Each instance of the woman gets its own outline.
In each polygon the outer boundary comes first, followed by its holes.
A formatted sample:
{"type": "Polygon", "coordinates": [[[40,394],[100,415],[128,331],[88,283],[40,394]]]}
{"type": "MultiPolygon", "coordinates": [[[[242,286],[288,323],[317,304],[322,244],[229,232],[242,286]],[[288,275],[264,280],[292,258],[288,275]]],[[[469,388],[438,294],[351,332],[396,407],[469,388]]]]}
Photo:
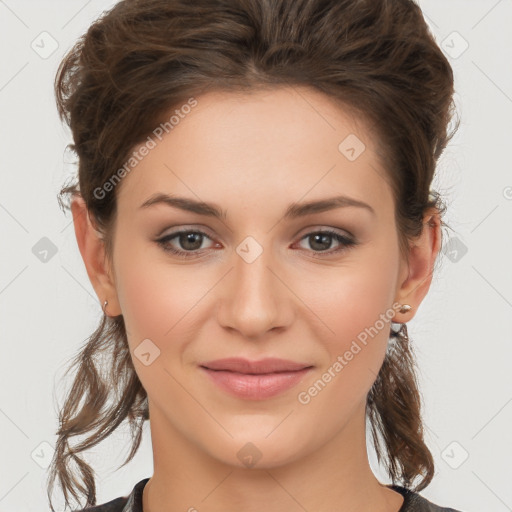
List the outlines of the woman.
{"type": "Polygon", "coordinates": [[[49,489],[57,476],[66,497],[86,498],[85,508],[96,504],[94,473],[79,454],[103,440],[127,419],[133,431],[130,461],[140,444],[143,422],[150,419],[155,474],[137,483],[130,494],[88,511],[224,510],[266,511],[298,510],[447,511],[418,494],[434,478],[434,460],[424,441],[420,399],[406,323],[413,318],[428,291],[441,244],[444,207],[438,195],[430,189],[438,159],[453,134],[446,131],[453,112],[453,73],[424,21],[420,8],[411,0],[198,0],[123,0],[95,22],[65,58],[55,79],[59,113],[71,128],[79,164],[79,180],[60,192],[69,196],[78,245],[90,279],[104,310],[102,322],[77,357],[75,380],[61,412],[55,456],[51,468],[49,489]],[[378,458],[385,465],[393,484],[381,484],[369,466],[365,430],[368,420],[378,458]],[[79,445],[69,445],[76,435],[87,436],[79,445]],[[70,469],[76,462],[82,481],[70,469]]]}

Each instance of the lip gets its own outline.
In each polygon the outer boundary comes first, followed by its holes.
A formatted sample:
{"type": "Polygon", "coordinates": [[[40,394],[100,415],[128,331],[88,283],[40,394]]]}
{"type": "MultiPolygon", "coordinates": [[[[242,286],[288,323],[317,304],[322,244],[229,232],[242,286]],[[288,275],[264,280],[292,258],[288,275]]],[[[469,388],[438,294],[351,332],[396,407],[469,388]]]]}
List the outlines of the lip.
{"type": "Polygon", "coordinates": [[[242,358],[225,358],[201,363],[200,366],[213,370],[224,370],[241,373],[250,374],[260,374],[278,372],[288,372],[300,370],[313,366],[306,363],[295,362],[290,360],[275,358],[267,358],[255,361],[242,358]]]}
{"type": "Polygon", "coordinates": [[[312,369],[312,365],[276,358],[268,358],[257,361],[252,361],[241,358],[228,358],[206,362],[199,365],[200,369],[209,376],[215,384],[225,391],[240,398],[256,400],[261,400],[278,395],[298,384],[308,372],[312,369]]]}

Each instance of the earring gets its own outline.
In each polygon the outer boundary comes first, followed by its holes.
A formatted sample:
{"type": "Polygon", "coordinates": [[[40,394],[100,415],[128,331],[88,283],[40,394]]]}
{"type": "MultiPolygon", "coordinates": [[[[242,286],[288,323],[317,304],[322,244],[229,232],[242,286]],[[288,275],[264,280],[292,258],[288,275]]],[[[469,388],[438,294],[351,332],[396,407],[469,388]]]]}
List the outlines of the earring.
{"type": "MultiPolygon", "coordinates": [[[[406,323],[395,322],[391,321],[391,331],[396,334],[400,331],[405,324],[406,323]]],[[[406,304],[403,305],[399,304],[399,306],[401,306],[399,310],[400,313],[405,313],[409,312],[412,308],[410,305],[406,304]]]]}
{"type": "Polygon", "coordinates": [[[401,313],[405,313],[409,312],[412,308],[410,305],[406,304],[402,305],[400,305],[401,307],[399,311],[401,313]]]}
{"type": "Polygon", "coordinates": [[[108,302],[106,299],[105,302],[103,304],[102,309],[104,313],[104,314],[108,316],[108,314],[106,312],[106,307],[108,303],[108,302]]]}

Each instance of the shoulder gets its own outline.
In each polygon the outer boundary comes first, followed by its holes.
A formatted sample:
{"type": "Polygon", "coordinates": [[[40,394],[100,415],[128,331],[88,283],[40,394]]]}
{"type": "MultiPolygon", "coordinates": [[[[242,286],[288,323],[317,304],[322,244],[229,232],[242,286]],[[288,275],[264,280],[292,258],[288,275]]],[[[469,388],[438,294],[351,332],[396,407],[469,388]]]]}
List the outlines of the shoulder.
{"type": "Polygon", "coordinates": [[[75,511],[77,512],[142,512],[142,497],[143,489],[150,478],[145,478],[136,484],[128,496],[116,498],[106,503],[75,511]]]}
{"type": "Polygon", "coordinates": [[[464,512],[452,508],[448,508],[437,505],[419,494],[408,489],[397,485],[389,485],[390,488],[399,493],[405,498],[402,506],[398,512],[464,512]]]}

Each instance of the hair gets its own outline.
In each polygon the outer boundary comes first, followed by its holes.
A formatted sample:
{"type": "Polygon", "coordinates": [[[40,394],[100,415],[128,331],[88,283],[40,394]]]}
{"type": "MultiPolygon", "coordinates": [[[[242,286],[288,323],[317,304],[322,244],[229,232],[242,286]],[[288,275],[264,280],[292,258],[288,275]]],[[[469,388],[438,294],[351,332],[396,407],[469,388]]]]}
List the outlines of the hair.
{"type": "MultiPolygon", "coordinates": [[[[322,93],[366,122],[366,128],[372,131],[393,195],[401,255],[407,257],[408,242],[422,233],[425,213],[435,211],[441,219],[447,207],[438,193],[430,190],[438,159],[458,127],[449,132],[447,127],[456,109],[453,100],[454,82],[452,69],[425,22],[420,7],[412,0],[123,0],[102,14],[62,59],[55,78],[55,92],[59,117],[70,127],[74,143],[67,146],[78,156],[78,180],[62,188],[58,198],[61,208],[71,208],[63,199],[81,196],[105,244],[106,257],[111,261],[118,188],[104,186],[132,155],[133,149],[147,139],[169,114],[196,95],[211,91],[244,93],[280,87],[306,87],[322,93]]],[[[73,383],[59,414],[56,448],[51,465],[47,494],[58,476],[68,506],[68,495],[87,498],[86,506],[97,504],[94,471],[79,455],[108,437],[123,421],[128,420],[134,444],[123,466],[133,458],[140,444],[144,422],[149,418],[147,395],[132,364],[123,316],[105,317],[74,358],[70,369],[77,367],[73,383]],[[70,447],[71,437],[85,435],[83,442],[70,447]],[[70,463],[78,465],[81,480],[74,474],[70,463]],[[109,364],[100,365],[100,354],[109,364]]],[[[367,397],[366,410],[379,463],[383,462],[392,482],[420,491],[428,485],[434,476],[434,460],[425,442],[415,362],[405,323],[397,333],[391,329],[385,360],[367,397]]]]}

